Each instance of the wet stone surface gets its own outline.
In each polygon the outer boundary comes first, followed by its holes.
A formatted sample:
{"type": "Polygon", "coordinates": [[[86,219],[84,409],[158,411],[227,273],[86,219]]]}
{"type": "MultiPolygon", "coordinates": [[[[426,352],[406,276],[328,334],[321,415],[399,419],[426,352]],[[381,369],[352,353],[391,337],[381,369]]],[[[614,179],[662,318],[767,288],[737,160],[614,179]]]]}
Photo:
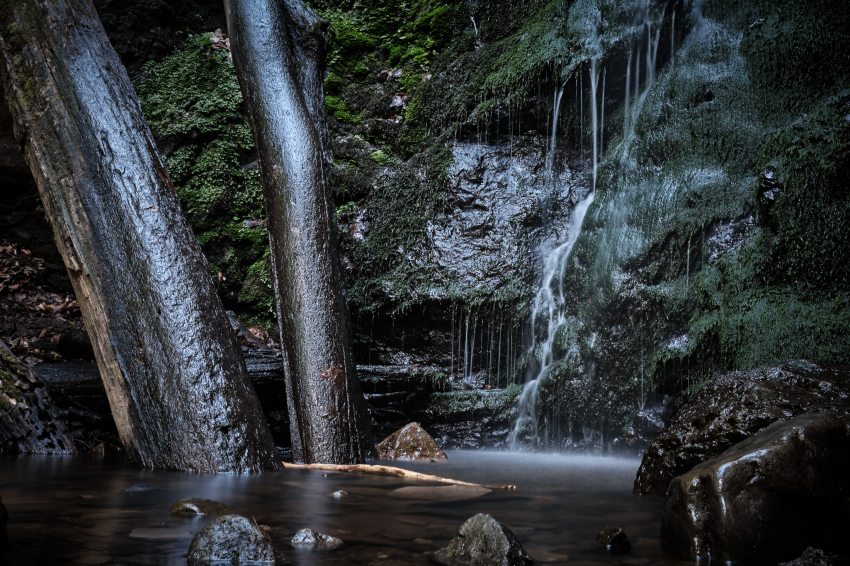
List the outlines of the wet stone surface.
{"type": "Polygon", "coordinates": [[[596,538],[597,542],[607,550],[612,553],[619,553],[628,552],[631,546],[630,542],[628,537],[621,527],[610,526],[606,526],[599,531],[596,538]]]}
{"type": "Polygon", "coordinates": [[[275,551],[268,536],[250,519],[237,515],[225,515],[214,520],[200,531],[193,539],[186,559],[191,566],[220,562],[237,564],[246,563],[272,566],[275,562],[275,551]]]}
{"type": "Polygon", "coordinates": [[[666,431],[657,437],[645,452],[634,485],[634,493],[664,495],[671,479],[698,464],[717,456],[727,449],[777,421],[781,421],[809,412],[824,412],[834,415],[850,426],[850,371],[829,369],[804,361],[790,361],[778,366],[725,374],[706,386],[674,414],[666,431]]]}
{"type": "Polygon", "coordinates": [[[305,528],[297,532],[291,539],[291,544],[296,550],[319,551],[337,549],[343,545],[343,540],[325,533],[315,531],[309,528],[305,528]]]}
{"type": "Polygon", "coordinates": [[[438,551],[434,555],[435,560],[440,563],[452,566],[468,565],[473,566],[497,565],[502,566],[521,566],[533,564],[533,560],[529,556],[513,532],[488,514],[479,513],[466,521],[459,529],[458,536],[451,541],[448,546],[438,551]]]}
{"type": "Polygon", "coordinates": [[[850,506],[845,498],[850,489],[850,480],[846,472],[850,463],[850,436],[842,421],[820,414],[806,414],[784,422],[775,423],[754,436],[734,446],[719,456],[673,479],[669,488],[661,529],[662,544],[678,555],[703,560],[763,563],[792,559],[810,545],[832,547],[846,545],[846,526],[850,517],[850,506]]]}
{"type": "Polygon", "coordinates": [[[447,459],[446,455],[439,447],[431,436],[417,422],[411,422],[379,443],[376,447],[378,458],[384,460],[411,460],[442,461],[447,459]]]}
{"type": "Polygon", "coordinates": [[[231,513],[233,512],[232,508],[225,504],[212,500],[200,498],[186,498],[178,501],[171,507],[170,514],[174,517],[189,517],[205,515],[208,516],[219,516],[231,513]]]}

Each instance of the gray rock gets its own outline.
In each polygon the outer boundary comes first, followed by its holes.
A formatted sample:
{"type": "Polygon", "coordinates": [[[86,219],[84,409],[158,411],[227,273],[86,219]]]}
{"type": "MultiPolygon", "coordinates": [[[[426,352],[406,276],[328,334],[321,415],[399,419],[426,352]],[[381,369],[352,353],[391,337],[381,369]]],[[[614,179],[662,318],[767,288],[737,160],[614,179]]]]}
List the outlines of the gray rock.
{"type": "Polygon", "coordinates": [[[275,565],[275,551],[269,538],[254,522],[245,517],[237,515],[225,515],[214,520],[195,535],[190,546],[187,559],[189,565],[203,565],[221,561],[234,564],[248,562],[254,564],[275,565]]]}
{"type": "Polygon", "coordinates": [[[487,514],[479,513],[467,520],[459,529],[458,536],[451,541],[448,546],[436,552],[433,557],[440,563],[452,566],[521,566],[533,564],[533,560],[528,555],[513,533],[506,527],[487,514]]]}
{"type": "Polygon", "coordinates": [[[687,471],[702,462],[716,457],[735,444],[751,436],[772,423],[810,412],[827,412],[850,424],[850,372],[824,368],[805,361],[790,361],[778,366],[724,374],[706,386],[674,414],[666,431],[657,437],[645,452],[634,485],[634,493],[664,495],[672,478],[687,471]]]}
{"type": "Polygon", "coordinates": [[[598,543],[612,553],[617,553],[628,552],[631,546],[628,537],[621,527],[610,526],[606,526],[599,531],[596,539],[598,543]]]}
{"type": "Polygon", "coordinates": [[[719,456],[673,479],[669,487],[661,530],[662,543],[672,553],[701,560],[765,563],[794,558],[809,545],[843,540],[850,515],[845,495],[850,487],[850,478],[846,473],[850,460],[850,436],[842,422],[826,415],[808,414],[783,422],[775,423],[756,435],[734,446],[719,456]]]}
{"type": "MultiPolygon", "coordinates": [[[[429,269],[434,267],[450,281],[466,289],[485,288],[498,289],[528,277],[528,265],[536,265],[538,248],[542,241],[553,236],[558,240],[558,232],[564,229],[572,206],[587,192],[586,180],[567,169],[559,174],[555,183],[547,182],[545,170],[545,140],[537,137],[518,136],[510,143],[491,145],[458,142],[453,148],[453,160],[448,173],[453,182],[449,190],[453,198],[448,209],[427,226],[429,248],[421,257],[427,259],[429,269]]],[[[435,289],[436,294],[448,291],[435,289]]]]}
{"type": "Polygon", "coordinates": [[[446,455],[437,445],[433,438],[416,422],[411,422],[381,441],[376,447],[378,458],[384,460],[422,460],[431,461],[438,460],[443,461],[447,459],[446,455]]]}
{"type": "Polygon", "coordinates": [[[318,532],[308,528],[304,528],[297,532],[291,540],[291,545],[298,550],[333,550],[340,547],[344,544],[342,540],[325,533],[318,532]]]}

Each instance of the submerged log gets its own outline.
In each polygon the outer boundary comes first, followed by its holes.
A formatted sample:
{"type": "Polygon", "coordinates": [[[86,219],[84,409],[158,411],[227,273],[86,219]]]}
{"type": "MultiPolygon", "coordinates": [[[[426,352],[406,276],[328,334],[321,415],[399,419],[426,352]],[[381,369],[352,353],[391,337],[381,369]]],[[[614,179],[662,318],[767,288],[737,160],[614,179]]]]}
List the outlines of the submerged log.
{"type": "Polygon", "coordinates": [[[130,456],[144,467],[200,471],[244,471],[276,468],[271,438],[201,252],[180,211],[179,201],[167,176],[125,70],[109,42],[90,0],[0,0],[0,77],[14,122],[15,134],[34,177],[83,314],[120,437],[130,456]]]}
{"type": "Polygon", "coordinates": [[[259,157],[267,210],[277,310],[283,348],[293,453],[296,461],[346,463],[360,462],[372,448],[365,404],[352,360],[349,317],[342,289],[326,150],[322,92],[325,49],[325,22],[316,17],[300,0],[224,0],[234,63],[250,113],[259,157]]]}
{"type": "Polygon", "coordinates": [[[75,452],[75,446],[66,424],[53,405],[45,386],[35,373],[18,359],[4,343],[0,340],[0,454],[71,454],[75,452]]]}
{"type": "Polygon", "coordinates": [[[284,463],[284,469],[300,469],[346,473],[358,473],[396,477],[412,480],[442,483],[451,485],[500,490],[513,491],[517,489],[515,484],[507,484],[489,485],[473,483],[435,475],[422,473],[391,466],[362,464],[345,465],[316,463],[308,464],[296,464],[284,463]]]}

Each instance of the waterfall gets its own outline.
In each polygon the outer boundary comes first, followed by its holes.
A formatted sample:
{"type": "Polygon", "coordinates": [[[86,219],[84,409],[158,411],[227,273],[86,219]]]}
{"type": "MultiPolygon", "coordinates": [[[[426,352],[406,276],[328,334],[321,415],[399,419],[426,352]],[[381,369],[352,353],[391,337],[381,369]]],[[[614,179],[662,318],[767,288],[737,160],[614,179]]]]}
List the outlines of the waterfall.
{"type": "Polygon", "coordinates": [[[545,177],[548,182],[551,178],[556,152],[557,142],[557,132],[561,102],[564,92],[566,86],[565,82],[561,82],[558,89],[554,95],[553,110],[553,114],[551,126],[549,146],[545,166],[545,177]]]}
{"type": "Polygon", "coordinates": [[[630,126],[630,97],[631,75],[631,65],[633,54],[633,50],[630,50],[628,54],[626,69],[625,89],[624,112],[624,137],[626,136],[630,126]]]}
{"type": "MultiPolygon", "coordinates": [[[[565,241],[552,248],[545,257],[541,285],[532,304],[531,321],[532,343],[526,355],[530,358],[537,356],[539,363],[538,369],[524,385],[518,399],[518,415],[507,441],[509,447],[515,449],[519,447],[519,435],[529,428],[532,444],[539,444],[539,418],[537,409],[540,387],[556,365],[555,350],[558,336],[567,323],[566,311],[567,301],[564,285],[569,257],[579,237],[584,219],[594,199],[601,138],[597,93],[599,79],[598,64],[599,52],[591,58],[590,79],[590,96],[592,151],[592,190],[573,208],[565,241]],[[545,335],[537,336],[538,325],[545,328],[545,335]]],[[[553,113],[553,120],[557,119],[557,109],[563,89],[563,84],[555,98],[555,109],[553,113]]],[[[547,178],[551,178],[550,166],[553,159],[547,159],[547,178]]],[[[550,153],[554,146],[554,140],[550,145],[550,153]]]]}

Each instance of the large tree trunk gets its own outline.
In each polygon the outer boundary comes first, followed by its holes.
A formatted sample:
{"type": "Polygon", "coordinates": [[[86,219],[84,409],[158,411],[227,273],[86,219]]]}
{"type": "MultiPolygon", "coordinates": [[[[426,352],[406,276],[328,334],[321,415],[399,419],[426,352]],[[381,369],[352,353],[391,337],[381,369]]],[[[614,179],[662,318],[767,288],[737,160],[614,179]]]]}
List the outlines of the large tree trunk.
{"type": "Polygon", "coordinates": [[[45,386],[35,373],[18,359],[4,343],[0,340],[0,454],[71,454],[76,451],[73,440],[66,424],[53,405],[45,386]]]}
{"type": "Polygon", "coordinates": [[[282,336],[294,458],[298,461],[332,463],[360,462],[371,449],[366,409],[352,359],[347,308],[342,290],[335,231],[336,227],[328,179],[329,175],[323,121],[323,79],[326,23],[319,19],[298,0],[224,0],[234,62],[251,113],[260,160],[268,216],[278,317],[282,336]]]}
{"type": "Polygon", "coordinates": [[[121,440],[131,456],[144,467],[201,471],[249,471],[276,467],[271,438],[236,343],[208,273],[208,266],[180,211],[179,201],[164,170],[126,72],[109,42],[90,0],[0,0],[0,73],[18,139],[37,184],[84,317],[121,440]]]}

